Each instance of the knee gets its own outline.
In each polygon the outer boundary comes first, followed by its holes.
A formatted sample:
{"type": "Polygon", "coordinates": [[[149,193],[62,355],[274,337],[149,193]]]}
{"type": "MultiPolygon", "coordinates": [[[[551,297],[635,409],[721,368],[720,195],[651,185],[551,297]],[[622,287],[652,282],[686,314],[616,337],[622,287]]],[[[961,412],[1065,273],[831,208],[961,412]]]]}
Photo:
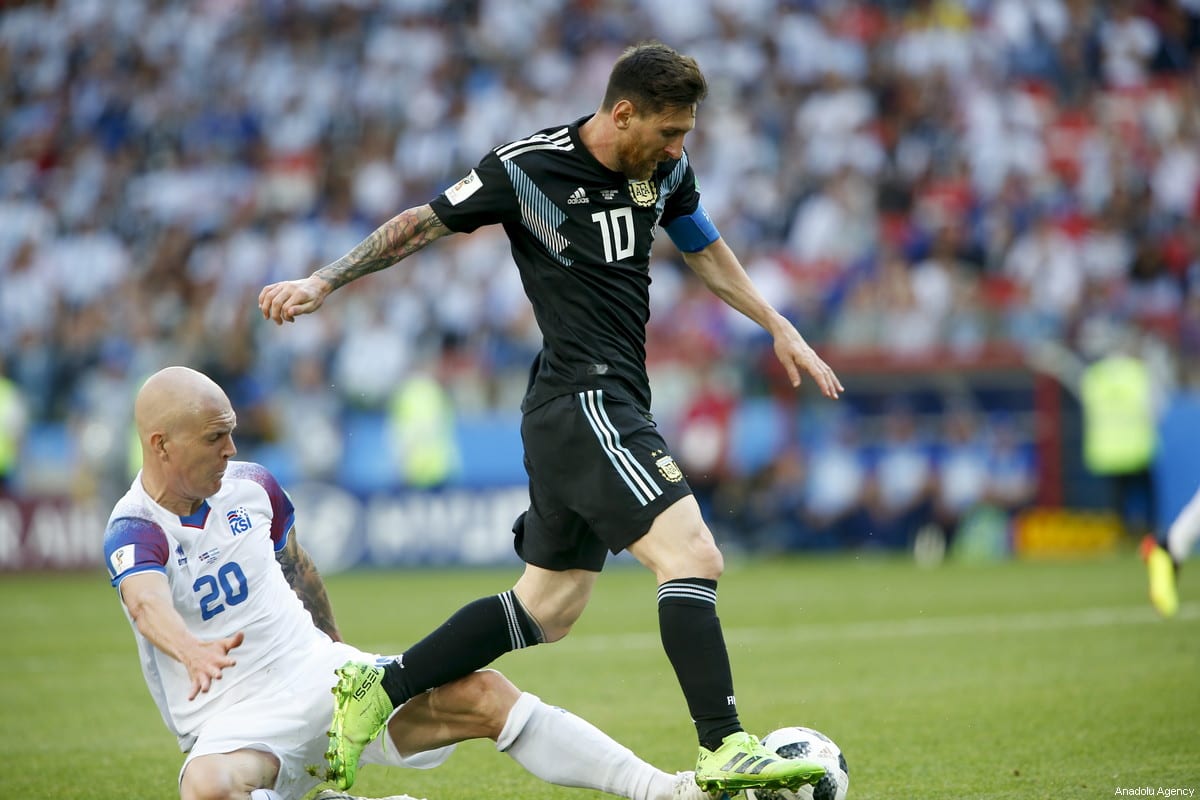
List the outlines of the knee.
{"type": "Polygon", "coordinates": [[[510,705],[519,694],[519,690],[499,671],[492,669],[482,669],[471,674],[449,685],[458,696],[456,701],[460,707],[475,709],[490,709],[494,707],[510,705]]]}
{"type": "Polygon", "coordinates": [[[514,594],[540,633],[542,642],[553,642],[564,638],[581,615],[588,602],[597,573],[580,569],[553,572],[529,565],[514,587],[514,594]]]}
{"type": "Polygon", "coordinates": [[[506,677],[497,671],[488,669],[478,671],[434,690],[435,710],[439,715],[458,719],[470,727],[470,735],[463,738],[497,738],[503,728],[509,712],[521,693],[506,677]]]}
{"type": "Polygon", "coordinates": [[[711,532],[704,522],[694,498],[684,498],[660,513],[646,533],[629,547],[631,553],[645,566],[653,571],[659,583],[684,578],[704,578],[717,580],[724,570],[724,560],[711,532]]]}
{"type": "Polygon", "coordinates": [[[724,568],[724,560],[721,552],[710,535],[697,535],[689,539],[686,545],[673,554],[656,572],[660,583],[666,580],[686,578],[702,578],[716,580],[722,575],[724,568]]]}
{"type": "Polygon", "coordinates": [[[231,800],[240,795],[236,792],[240,788],[242,797],[250,790],[246,787],[235,787],[234,782],[227,771],[212,768],[200,759],[188,765],[180,785],[181,800],[231,800]]]}
{"type": "Polygon", "coordinates": [[[561,617],[553,620],[551,624],[545,624],[542,626],[543,638],[544,643],[550,643],[558,641],[564,638],[569,633],[578,617],[570,618],[561,617]]]}
{"type": "Polygon", "coordinates": [[[188,762],[180,783],[180,800],[232,800],[245,797],[255,788],[273,786],[278,777],[279,765],[278,759],[272,754],[252,749],[243,749],[228,753],[199,756],[188,762]]]}
{"type": "Polygon", "coordinates": [[[724,566],[723,554],[710,536],[696,544],[694,556],[694,574],[687,577],[698,577],[716,580],[723,574],[724,566]]]}
{"type": "Polygon", "coordinates": [[[552,606],[548,604],[526,609],[541,632],[543,643],[551,643],[563,639],[571,630],[582,614],[587,599],[580,600],[573,598],[568,602],[552,606]]]}

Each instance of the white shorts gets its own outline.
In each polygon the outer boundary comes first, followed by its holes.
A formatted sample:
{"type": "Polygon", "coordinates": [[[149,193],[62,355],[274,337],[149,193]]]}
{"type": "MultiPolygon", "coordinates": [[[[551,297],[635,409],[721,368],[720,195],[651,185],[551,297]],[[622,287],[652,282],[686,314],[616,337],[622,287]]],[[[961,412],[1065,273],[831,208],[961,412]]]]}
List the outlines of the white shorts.
{"type": "MultiPolygon", "coordinates": [[[[361,651],[345,643],[322,641],[307,658],[291,663],[269,667],[263,676],[270,681],[271,691],[256,691],[238,700],[202,726],[190,748],[180,773],[180,780],[189,762],[198,756],[225,753],[243,749],[255,749],[273,754],[281,763],[274,790],[288,800],[298,800],[320,782],[306,772],[306,766],[314,766],[323,772],[334,703],[331,689],[336,680],[334,670],[350,659],[372,663],[379,656],[361,651]]],[[[382,734],[365,749],[361,762],[427,770],[444,763],[454,749],[453,745],[405,757],[395,751],[388,736],[382,734]]]]}

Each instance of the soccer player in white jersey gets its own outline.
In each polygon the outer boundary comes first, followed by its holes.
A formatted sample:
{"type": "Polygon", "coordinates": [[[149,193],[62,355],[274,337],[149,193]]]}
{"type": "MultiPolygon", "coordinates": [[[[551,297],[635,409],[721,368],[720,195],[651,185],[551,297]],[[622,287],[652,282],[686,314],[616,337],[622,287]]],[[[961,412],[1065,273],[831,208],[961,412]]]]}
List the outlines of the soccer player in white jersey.
{"type": "MultiPolygon", "coordinates": [[[[298,800],[303,797],[354,799],[325,788],[306,768],[322,764],[334,708],[335,668],[348,659],[385,660],[342,643],[321,579],[295,535],[293,503],[268,470],[256,464],[234,461],[236,416],[225,393],[209,377],[184,367],[169,367],[151,376],[136,395],[135,421],[143,453],[143,467],[110,516],[104,542],[105,560],[136,639],[144,676],[163,719],[187,755],[178,778],[182,800],[298,800]]],[[[486,737],[536,776],[556,784],[596,789],[639,800],[702,799],[690,772],[674,776],[651,766],[582,719],[521,692],[496,671],[481,671],[408,701],[392,714],[385,730],[361,755],[364,762],[426,769],[445,762],[457,741],[486,737]]]]}
{"type": "Polygon", "coordinates": [[[1200,537],[1200,487],[1179,512],[1165,532],[1149,540],[1145,553],[1149,575],[1149,588],[1151,603],[1163,617],[1172,617],[1178,612],[1179,602],[1177,584],[1181,567],[1200,537]]]}

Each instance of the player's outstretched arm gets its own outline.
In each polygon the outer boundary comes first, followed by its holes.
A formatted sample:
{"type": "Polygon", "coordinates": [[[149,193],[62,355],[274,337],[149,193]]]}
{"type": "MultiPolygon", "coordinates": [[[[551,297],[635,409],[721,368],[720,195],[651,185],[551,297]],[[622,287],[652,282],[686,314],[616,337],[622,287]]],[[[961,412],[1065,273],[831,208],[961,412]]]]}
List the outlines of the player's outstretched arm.
{"type": "Polygon", "coordinates": [[[311,558],[298,542],[294,526],[289,534],[287,544],[276,554],[276,558],[288,583],[311,615],[314,625],[335,641],[343,641],[335,622],[331,604],[322,580],[311,558]]]}
{"type": "Polygon", "coordinates": [[[774,309],[758,291],[733,252],[722,238],[718,238],[701,251],[683,254],[686,263],[705,283],[709,289],[726,303],[761,326],[773,336],[775,354],[785,370],[793,387],[800,386],[802,372],[810,373],[825,396],[835,400],[844,388],[831,368],[815,352],[791,323],[774,309]]]}
{"type": "Polygon", "coordinates": [[[166,576],[158,572],[142,572],[126,578],[120,585],[121,597],[139,631],[156,647],[185,666],[192,682],[189,700],[194,699],[199,693],[209,691],[212,681],[220,679],[223,669],[237,664],[228,652],[240,646],[245,636],[240,632],[220,639],[205,641],[198,639],[189,632],[182,617],[174,606],[166,576]]]}
{"type": "Polygon", "coordinates": [[[307,278],[270,284],[261,290],[257,303],[264,317],[281,325],[285,321],[294,322],[296,316],[316,312],[332,291],[364,275],[387,268],[451,232],[427,204],[402,212],[383,224],[342,258],[319,269],[307,278]]]}

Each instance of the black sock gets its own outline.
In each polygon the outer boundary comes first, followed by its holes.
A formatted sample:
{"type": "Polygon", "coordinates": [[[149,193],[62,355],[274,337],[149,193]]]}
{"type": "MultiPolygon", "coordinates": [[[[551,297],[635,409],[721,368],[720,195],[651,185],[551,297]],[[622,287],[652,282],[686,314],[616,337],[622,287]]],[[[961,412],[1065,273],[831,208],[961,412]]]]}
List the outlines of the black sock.
{"type": "Polygon", "coordinates": [[[394,705],[398,706],[417,694],[464,676],[489,664],[504,653],[540,643],[543,639],[540,628],[523,608],[513,590],[501,594],[479,599],[463,607],[438,628],[385,667],[382,685],[394,705]]]}
{"type": "Polygon", "coordinates": [[[730,665],[721,627],[715,610],[717,581],[699,577],[667,581],[658,588],[660,632],[665,651],[675,671],[697,730],[700,745],[714,751],[726,735],[742,730],[737,713],[730,665]]]}

